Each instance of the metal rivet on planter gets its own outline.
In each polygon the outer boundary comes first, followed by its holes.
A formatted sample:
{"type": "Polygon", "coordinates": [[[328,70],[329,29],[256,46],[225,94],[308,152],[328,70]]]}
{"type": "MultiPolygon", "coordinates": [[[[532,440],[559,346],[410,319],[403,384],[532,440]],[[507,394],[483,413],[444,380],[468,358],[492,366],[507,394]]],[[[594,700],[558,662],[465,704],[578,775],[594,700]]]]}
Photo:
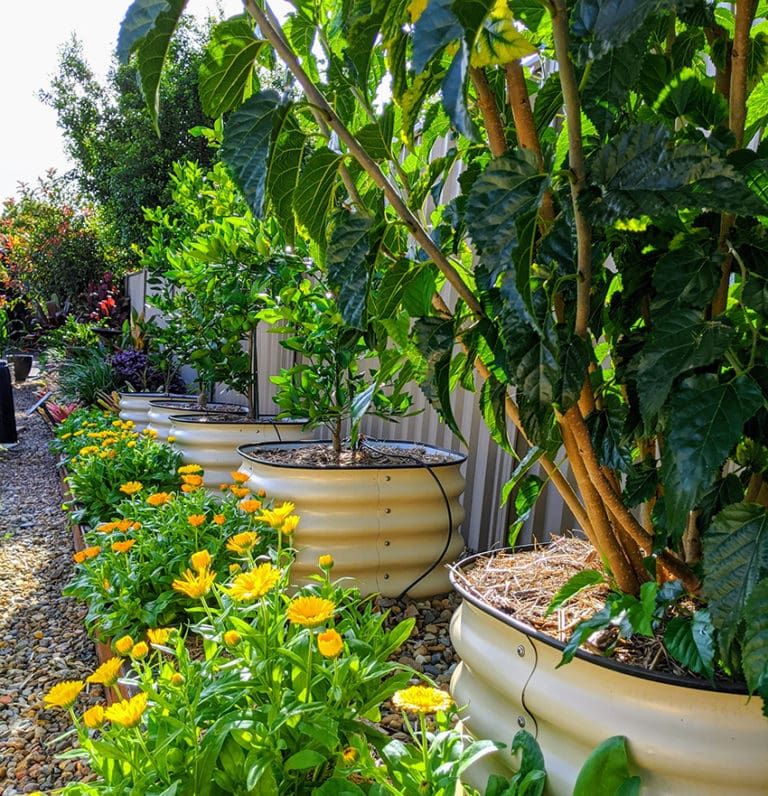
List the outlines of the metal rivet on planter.
{"type": "Polygon", "coordinates": [[[526,721],[524,717],[522,716],[518,716],[517,720],[518,726],[522,728],[526,726],[526,721]]]}
{"type": "Polygon", "coordinates": [[[389,573],[384,573],[384,576],[383,576],[385,580],[388,580],[390,576],[389,577],[389,573]]]}
{"type": "Polygon", "coordinates": [[[517,646],[516,651],[519,657],[524,657],[525,653],[525,648],[522,644],[517,646]]]}
{"type": "Polygon", "coordinates": [[[391,508],[385,508],[384,511],[384,513],[389,514],[392,512],[391,508]]]}
{"type": "Polygon", "coordinates": [[[388,546],[387,547],[391,545],[391,542],[389,540],[385,540],[384,542],[384,546],[388,546]]]}
{"type": "Polygon", "coordinates": [[[387,475],[385,475],[384,478],[385,481],[391,481],[391,476],[387,475]]]}

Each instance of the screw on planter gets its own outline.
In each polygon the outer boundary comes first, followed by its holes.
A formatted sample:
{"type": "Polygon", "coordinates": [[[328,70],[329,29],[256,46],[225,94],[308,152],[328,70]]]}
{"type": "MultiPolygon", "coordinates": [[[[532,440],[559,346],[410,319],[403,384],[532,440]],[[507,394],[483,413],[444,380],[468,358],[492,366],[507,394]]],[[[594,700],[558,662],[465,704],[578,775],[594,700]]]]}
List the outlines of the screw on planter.
{"type": "Polygon", "coordinates": [[[524,728],[526,724],[526,719],[522,716],[518,716],[517,719],[517,723],[520,728],[524,728]]]}
{"type": "Polygon", "coordinates": [[[15,418],[15,412],[10,371],[6,360],[0,360],[0,444],[15,444],[18,440],[15,418]]]}
{"type": "Polygon", "coordinates": [[[524,657],[525,653],[525,648],[522,644],[517,646],[516,651],[518,656],[520,657],[524,657]]]}

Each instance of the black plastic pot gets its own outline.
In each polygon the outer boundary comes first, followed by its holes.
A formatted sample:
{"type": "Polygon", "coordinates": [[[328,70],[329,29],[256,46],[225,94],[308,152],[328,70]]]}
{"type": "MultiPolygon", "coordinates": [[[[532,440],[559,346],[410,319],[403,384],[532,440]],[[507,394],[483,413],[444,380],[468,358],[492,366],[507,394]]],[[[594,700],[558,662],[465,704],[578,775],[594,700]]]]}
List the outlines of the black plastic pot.
{"type": "Polygon", "coordinates": [[[32,367],[33,361],[33,356],[30,354],[11,354],[9,358],[13,364],[15,383],[23,383],[28,377],[32,367]]]}

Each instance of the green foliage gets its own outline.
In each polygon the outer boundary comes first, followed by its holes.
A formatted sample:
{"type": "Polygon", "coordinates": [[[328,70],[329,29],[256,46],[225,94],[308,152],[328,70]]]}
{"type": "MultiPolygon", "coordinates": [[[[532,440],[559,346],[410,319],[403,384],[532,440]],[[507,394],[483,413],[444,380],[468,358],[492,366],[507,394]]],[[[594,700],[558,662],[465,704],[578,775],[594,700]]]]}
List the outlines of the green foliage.
{"type": "Polygon", "coordinates": [[[94,348],[80,349],[61,363],[58,373],[59,387],[62,395],[67,399],[89,406],[96,403],[101,393],[110,392],[120,386],[115,383],[114,375],[106,352],[102,346],[97,344],[94,348]]]}
{"type": "Polygon", "coordinates": [[[626,739],[622,736],[614,736],[601,743],[590,755],[581,770],[574,786],[573,796],[639,796],[641,782],[639,777],[630,775],[626,739]]]}

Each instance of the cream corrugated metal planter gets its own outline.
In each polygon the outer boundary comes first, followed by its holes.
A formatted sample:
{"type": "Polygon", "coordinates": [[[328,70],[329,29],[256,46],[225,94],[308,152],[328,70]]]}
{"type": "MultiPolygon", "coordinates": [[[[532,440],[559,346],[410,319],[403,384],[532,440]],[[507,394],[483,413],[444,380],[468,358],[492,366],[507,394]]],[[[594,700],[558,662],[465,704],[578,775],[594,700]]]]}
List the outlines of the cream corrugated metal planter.
{"type": "MultiPolygon", "coordinates": [[[[744,693],[715,691],[696,682],[667,676],[640,674],[610,660],[579,652],[572,662],[558,669],[563,645],[481,602],[463,587],[459,576],[451,580],[464,599],[451,622],[451,639],[461,660],[451,680],[451,691],[457,704],[465,707],[465,726],[475,737],[493,739],[509,744],[520,726],[533,733],[542,747],[547,769],[549,796],[570,796],[579,770],[594,747],[611,736],[626,735],[633,772],[641,776],[644,794],[657,796],[764,796],[768,791],[768,721],[762,714],[759,697],[748,702],[744,693]]],[[[512,773],[515,767],[508,752],[501,751],[478,764],[467,779],[484,787],[490,772],[512,773]]]]}
{"type": "Polygon", "coordinates": [[[431,446],[398,441],[387,443],[404,449],[423,448],[430,452],[446,454],[450,459],[447,463],[425,466],[409,463],[402,466],[318,467],[264,462],[258,459],[259,448],[294,447],[298,446],[245,446],[239,450],[243,460],[241,471],[249,475],[248,485],[255,491],[262,489],[277,502],[287,500],[295,503],[300,520],[293,542],[298,554],[292,571],[297,583],[318,572],[318,556],[329,553],[334,559],[333,578],[350,577],[365,594],[377,592],[387,596],[397,596],[407,589],[412,598],[448,592],[450,586],[445,563],[454,561],[465,545],[458,531],[465,513],[459,501],[465,484],[460,468],[467,456],[431,446]]]}
{"type": "Polygon", "coordinates": [[[148,426],[148,420],[149,405],[152,400],[181,398],[190,397],[177,394],[167,394],[155,392],[120,392],[119,397],[119,416],[121,420],[126,421],[131,420],[134,424],[134,430],[141,432],[148,426]]]}
{"type": "Polygon", "coordinates": [[[231,422],[217,421],[214,415],[197,414],[170,415],[171,433],[175,438],[174,446],[181,453],[184,464],[194,463],[203,467],[206,486],[216,492],[220,483],[231,482],[231,472],[239,469],[242,462],[237,447],[250,443],[309,440],[312,434],[302,430],[305,421],[299,420],[256,421],[244,422],[231,422]]]}
{"type": "MultiPolygon", "coordinates": [[[[202,411],[194,396],[186,396],[186,400],[174,401],[165,399],[151,400],[148,412],[148,428],[156,431],[158,440],[166,442],[171,432],[171,416],[176,415],[200,415],[202,411]],[[184,403],[193,405],[185,408],[184,403]]],[[[206,412],[245,412],[245,409],[234,404],[212,403],[206,406],[206,412]]]]}

